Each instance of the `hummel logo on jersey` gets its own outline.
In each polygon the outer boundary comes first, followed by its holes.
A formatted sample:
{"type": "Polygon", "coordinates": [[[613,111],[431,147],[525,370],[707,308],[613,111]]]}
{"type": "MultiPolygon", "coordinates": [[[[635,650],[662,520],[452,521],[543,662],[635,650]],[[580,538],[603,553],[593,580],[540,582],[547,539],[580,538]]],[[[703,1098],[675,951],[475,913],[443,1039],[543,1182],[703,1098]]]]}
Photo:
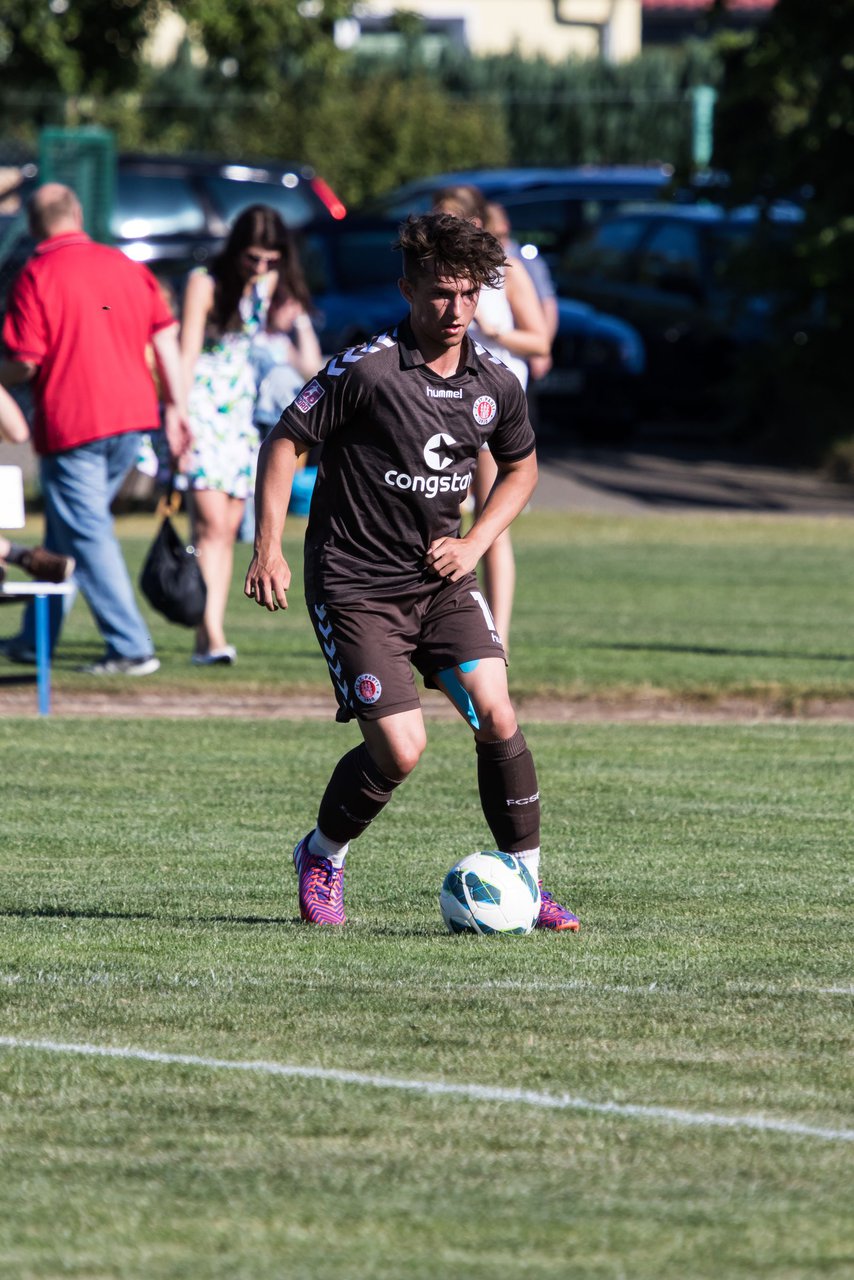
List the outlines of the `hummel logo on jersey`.
{"type": "Polygon", "coordinates": [[[430,438],[424,448],[423,455],[426,463],[433,470],[438,471],[446,469],[453,461],[453,457],[448,454],[439,452],[442,446],[450,446],[456,443],[455,439],[446,433],[437,433],[430,438]]]}
{"type": "Polygon", "coordinates": [[[431,398],[450,399],[461,400],[463,397],[463,389],[444,389],[427,386],[425,389],[427,396],[431,398]]]}

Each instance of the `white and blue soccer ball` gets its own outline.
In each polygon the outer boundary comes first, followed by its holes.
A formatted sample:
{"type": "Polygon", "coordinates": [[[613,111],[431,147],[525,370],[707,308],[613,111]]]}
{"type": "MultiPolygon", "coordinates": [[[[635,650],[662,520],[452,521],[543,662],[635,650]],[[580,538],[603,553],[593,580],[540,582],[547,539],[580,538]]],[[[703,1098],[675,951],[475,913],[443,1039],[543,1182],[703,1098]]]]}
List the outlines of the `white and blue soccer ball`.
{"type": "Polygon", "coordinates": [[[496,851],[481,851],[468,855],[450,869],[445,877],[439,896],[440,910],[446,925],[451,933],[498,934],[527,934],[532,931],[540,910],[540,889],[522,860],[510,854],[496,851]]]}

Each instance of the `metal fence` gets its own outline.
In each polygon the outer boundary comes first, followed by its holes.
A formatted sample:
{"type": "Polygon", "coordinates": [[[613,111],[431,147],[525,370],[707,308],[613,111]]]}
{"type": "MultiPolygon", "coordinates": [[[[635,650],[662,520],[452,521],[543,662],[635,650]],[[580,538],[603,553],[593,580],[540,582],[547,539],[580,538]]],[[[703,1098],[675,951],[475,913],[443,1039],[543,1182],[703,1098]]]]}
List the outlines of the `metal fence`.
{"type": "Polygon", "coordinates": [[[57,181],[72,187],[82,202],[86,230],[97,240],[110,241],[109,224],[114,201],[116,160],[112,132],[98,128],[72,129],[50,127],[41,131],[36,150],[20,141],[0,141],[0,311],[10,283],[29,255],[33,246],[27,227],[25,201],[37,182],[57,181]]]}

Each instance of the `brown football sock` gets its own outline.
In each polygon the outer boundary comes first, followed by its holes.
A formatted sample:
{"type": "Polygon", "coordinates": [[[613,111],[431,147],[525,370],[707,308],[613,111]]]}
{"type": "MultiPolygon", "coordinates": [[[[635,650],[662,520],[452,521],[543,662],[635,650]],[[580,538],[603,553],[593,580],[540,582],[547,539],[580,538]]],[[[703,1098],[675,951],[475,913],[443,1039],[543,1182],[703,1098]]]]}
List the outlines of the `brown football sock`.
{"type": "Polygon", "coordinates": [[[399,783],[387,778],[377,766],[366,745],[362,743],[340,759],[330,779],[320,805],[317,825],[328,838],[341,844],[358,837],[387,804],[399,783]]]}
{"type": "Polygon", "coordinates": [[[536,849],[540,843],[540,809],[538,785],[533,758],[520,729],[509,739],[490,742],[476,742],[478,782],[483,812],[498,849],[505,853],[536,849]]]}

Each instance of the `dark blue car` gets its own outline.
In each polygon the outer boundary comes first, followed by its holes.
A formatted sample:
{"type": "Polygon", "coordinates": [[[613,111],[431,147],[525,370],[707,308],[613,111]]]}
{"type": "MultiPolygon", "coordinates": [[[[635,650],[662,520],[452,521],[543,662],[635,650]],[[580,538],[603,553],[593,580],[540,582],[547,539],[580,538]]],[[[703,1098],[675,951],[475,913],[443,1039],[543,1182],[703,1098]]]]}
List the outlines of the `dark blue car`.
{"type": "Polygon", "coordinates": [[[571,248],[558,270],[559,288],[588,304],[621,318],[641,335],[648,356],[643,398],[652,406],[671,403],[697,408],[721,386],[735,359],[777,334],[799,342],[808,341],[810,317],[788,317],[785,302],[787,266],[804,213],[798,205],[781,203],[764,210],[754,205],[730,210],[712,203],[692,205],[636,205],[604,220],[571,248]],[[755,273],[761,260],[768,264],[764,284],[755,273]]]}
{"type": "MultiPolygon", "coordinates": [[[[328,354],[357,344],[398,322],[408,308],[399,291],[400,260],[393,248],[399,221],[351,216],[339,223],[312,224],[298,232],[300,250],[315,304],[315,322],[323,351],[328,354]]],[[[562,430],[578,420],[600,419],[621,423],[630,421],[636,414],[635,388],[645,367],[644,345],[631,325],[581,302],[559,297],[559,326],[553,347],[553,368],[546,378],[531,387],[541,421],[562,430]]]]}
{"type": "Polygon", "coordinates": [[[422,213],[430,209],[435,191],[445,186],[463,184],[478,186],[487,200],[501,203],[507,212],[515,241],[537,248],[553,272],[569,246],[599,219],[622,208],[627,202],[657,199],[669,191],[674,173],[669,165],[586,165],[567,167],[529,167],[456,170],[413,180],[372,201],[363,212],[391,219],[401,219],[411,212],[422,213]]]}

